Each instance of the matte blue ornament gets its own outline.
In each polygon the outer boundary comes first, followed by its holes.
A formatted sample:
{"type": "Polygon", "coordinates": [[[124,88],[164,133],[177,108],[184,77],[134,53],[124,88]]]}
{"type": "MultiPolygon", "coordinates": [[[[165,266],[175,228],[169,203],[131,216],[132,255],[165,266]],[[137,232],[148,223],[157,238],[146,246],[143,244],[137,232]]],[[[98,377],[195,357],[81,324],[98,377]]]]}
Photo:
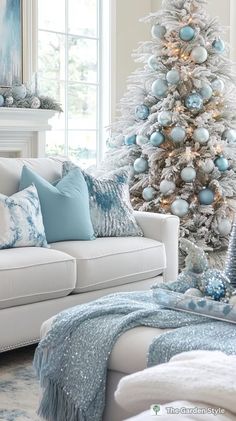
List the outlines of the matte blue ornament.
{"type": "Polygon", "coordinates": [[[144,189],[142,193],[142,196],[145,201],[149,201],[153,200],[156,194],[156,190],[152,187],[148,187],[144,188],[144,189]]]}
{"type": "Polygon", "coordinates": [[[0,106],[1,108],[4,104],[4,98],[1,94],[0,96],[0,106]]]}
{"type": "Polygon", "coordinates": [[[126,137],[125,135],[125,144],[126,146],[130,146],[136,144],[136,135],[132,135],[132,136],[127,135],[126,137]]]}
{"type": "Polygon", "coordinates": [[[186,183],[190,183],[194,181],[196,177],[196,172],[194,168],[192,167],[188,167],[184,168],[181,172],[181,176],[182,180],[186,182],[186,183]]]}
{"type": "Polygon", "coordinates": [[[226,139],[229,143],[233,143],[236,142],[236,130],[232,129],[228,129],[224,131],[223,136],[222,136],[225,141],[226,139]]]}
{"type": "Polygon", "coordinates": [[[180,29],[179,34],[181,40],[186,41],[191,41],[195,36],[195,30],[190,26],[184,26],[184,27],[180,29]]]}
{"type": "Polygon", "coordinates": [[[215,39],[212,44],[212,46],[217,53],[223,53],[225,50],[225,44],[223,40],[219,37],[220,38],[215,39]]]}
{"type": "Polygon", "coordinates": [[[145,172],[148,168],[148,164],[147,160],[141,157],[139,158],[137,158],[134,163],[134,168],[135,172],[140,173],[141,173],[145,172]]]}
{"type": "Polygon", "coordinates": [[[189,206],[188,202],[182,199],[177,199],[172,203],[171,208],[171,213],[181,218],[182,217],[186,216],[189,210],[189,206]]]}
{"type": "Polygon", "coordinates": [[[156,132],[155,132],[151,135],[150,140],[150,141],[152,145],[157,147],[161,145],[165,142],[165,136],[162,132],[158,131],[156,132]]]}
{"type": "Polygon", "coordinates": [[[178,84],[180,81],[180,74],[177,70],[173,69],[174,70],[171,70],[167,73],[166,78],[166,79],[169,84],[174,85],[178,84]]]}
{"type": "Polygon", "coordinates": [[[149,68],[155,71],[159,69],[159,64],[156,56],[152,55],[153,56],[150,56],[148,60],[148,64],[149,68]]]}
{"type": "Polygon", "coordinates": [[[165,97],[168,91],[168,85],[166,81],[162,79],[157,79],[157,80],[153,82],[151,90],[152,90],[152,94],[157,97],[165,97]]]}
{"type": "Polygon", "coordinates": [[[185,140],[186,132],[184,128],[177,126],[172,129],[170,135],[171,140],[175,143],[179,143],[185,140]]]}
{"type": "Polygon", "coordinates": [[[209,131],[205,128],[201,127],[196,129],[195,129],[193,133],[193,139],[197,142],[201,144],[204,144],[208,142],[210,136],[209,131]]]}
{"type": "Polygon", "coordinates": [[[163,126],[166,127],[166,126],[170,126],[172,123],[172,112],[168,111],[163,111],[159,113],[158,118],[158,123],[163,126]]]}
{"type": "Polygon", "coordinates": [[[162,25],[156,24],[152,26],[152,28],[151,32],[153,37],[156,38],[163,39],[166,33],[166,27],[162,25]]]}
{"type": "Polygon", "coordinates": [[[200,191],[198,196],[200,204],[203,205],[211,205],[214,201],[215,196],[214,192],[210,189],[209,188],[205,188],[200,191]]]}
{"type": "Polygon", "coordinates": [[[229,168],[229,163],[227,159],[225,157],[221,156],[219,157],[214,161],[215,165],[219,170],[219,171],[224,172],[228,170],[229,168]]]}
{"type": "Polygon", "coordinates": [[[203,99],[201,95],[197,93],[192,93],[188,95],[185,100],[185,105],[190,111],[194,112],[198,112],[202,109],[203,105],[203,99]]]}
{"type": "Polygon", "coordinates": [[[140,119],[141,120],[146,120],[148,117],[150,112],[148,107],[146,105],[142,104],[137,106],[136,105],[135,112],[136,118],[140,119]]]}
{"type": "Polygon", "coordinates": [[[202,97],[204,101],[208,101],[212,96],[213,95],[213,91],[212,87],[208,84],[204,83],[202,87],[199,92],[202,97]]]}

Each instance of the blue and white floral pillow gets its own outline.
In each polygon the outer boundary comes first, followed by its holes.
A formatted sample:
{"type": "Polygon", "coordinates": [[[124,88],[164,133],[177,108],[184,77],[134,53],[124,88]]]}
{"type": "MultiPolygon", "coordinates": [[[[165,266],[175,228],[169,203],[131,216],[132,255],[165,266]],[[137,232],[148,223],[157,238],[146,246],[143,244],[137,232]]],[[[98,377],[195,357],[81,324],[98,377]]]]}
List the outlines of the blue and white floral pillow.
{"type": "MultiPolygon", "coordinates": [[[[96,237],[111,237],[134,236],[143,236],[143,233],[141,229],[138,225],[134,216],[134,212],[130,202],[128,178],[128,171],[121,171],[113,174],[112,179],[96,178],[83,171],[83,175],[88,186],[90,207],[90,213],[93,226],[96,237]]],[[[75,168],[75,164],[69,161],[65,161],[63,164],[63,177],[72,169],[75,168]]]]}
{"type": "Polygon", "coordinates": [[[0,193],[0,249],[14,248],[19,247],[30,247],[34,246],[41,247],[47,247],[47,243],[44,228],[38,194],[35,186],[31,184],[31,186],[9,197],[8,197],[0,193]]]}

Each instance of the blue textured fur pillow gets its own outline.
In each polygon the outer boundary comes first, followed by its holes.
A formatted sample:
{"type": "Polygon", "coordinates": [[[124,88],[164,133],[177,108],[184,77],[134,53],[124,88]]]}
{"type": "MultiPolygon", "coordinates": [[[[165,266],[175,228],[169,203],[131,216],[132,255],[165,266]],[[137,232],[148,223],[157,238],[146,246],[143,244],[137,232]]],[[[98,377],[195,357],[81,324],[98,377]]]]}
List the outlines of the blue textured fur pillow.
{"type": "MultiPolygon", "coordinates": [[[[111,179],[98,179],[90,175],[83,171],[83,175],[87,184],[89,193],[90,210],[91,218],[95,234],[98,237],[111,237],[134,236],[142,236],[143,232],[136,222],[133,209],[130,202],[128,179],[128,173],[123,171],[113,175],[111,179]]],[[[71,161],[65,161],[63,164],[63,177],[72,169],[76,167],[71,161]]]]}

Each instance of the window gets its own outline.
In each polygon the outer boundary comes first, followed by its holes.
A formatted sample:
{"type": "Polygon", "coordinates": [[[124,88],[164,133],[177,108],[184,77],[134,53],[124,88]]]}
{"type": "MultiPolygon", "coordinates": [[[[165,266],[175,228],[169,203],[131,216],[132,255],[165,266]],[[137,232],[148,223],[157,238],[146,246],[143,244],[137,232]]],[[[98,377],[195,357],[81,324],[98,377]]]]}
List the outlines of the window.
{"type": "Polygon", "coordinates": [[[104,138],[101,134],[103,126],[101,93],[102,79],[100,69],[104,67],[104,62],[101,66],[102,56],[102,0],[38,0],[38,86],[41,94],[53,97],[61,103],[64,112],[59,116],[54,117],[52,123],[53,129],[47,133],[46,154],[54,154],[67,155],[85,167],[95,164],[101,153],[102,146],[99,139],[104,138]]]}

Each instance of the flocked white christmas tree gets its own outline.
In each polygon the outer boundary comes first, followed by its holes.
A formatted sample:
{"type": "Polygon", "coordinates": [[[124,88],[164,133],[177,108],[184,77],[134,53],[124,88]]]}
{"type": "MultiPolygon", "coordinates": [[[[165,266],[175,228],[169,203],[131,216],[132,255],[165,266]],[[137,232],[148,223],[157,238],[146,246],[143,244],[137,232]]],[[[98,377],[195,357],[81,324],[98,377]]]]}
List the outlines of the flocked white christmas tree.
{"type": "Polygon", "coordinates": [[[232,64],[228,57],[229,50],[222,38],[222,30],[217,19],[210,19],[204,7],[205,0],[163,0],[161,11],[152,14],[143,20],[152,25],[151,40],[140,45],[134,54],[135,59],[143,65],[128,78],[128,90],[120,105],[120,115],[117,122],[113,127],[109,150],[105,162],[106,170],[127,166],[131,167],[131,199],[135,209],[161,213],[171,213],[181,218],[181,236],[185,237],[208,250],[218,250],[226,247],[231,229],[234,214],[236,190],[236,94],[232,64]]]}

